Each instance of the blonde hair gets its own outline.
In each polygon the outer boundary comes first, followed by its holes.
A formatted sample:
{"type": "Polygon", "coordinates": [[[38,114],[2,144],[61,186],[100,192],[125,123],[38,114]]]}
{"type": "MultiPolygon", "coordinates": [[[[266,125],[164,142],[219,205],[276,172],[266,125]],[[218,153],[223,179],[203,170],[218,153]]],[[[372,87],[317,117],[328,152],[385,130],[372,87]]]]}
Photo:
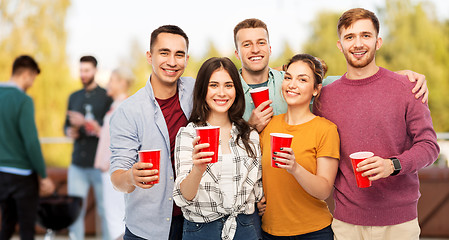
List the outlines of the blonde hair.
{"type": "Polygon", "coordinates": [[[128,86],[128,88],[131,87],[135,80],[135,77],[131,70],[127,68],[121,67],[114,69],[111,74],[115,74],[117,75],[119,79],[121,79],[125,80],[128,86]]]}

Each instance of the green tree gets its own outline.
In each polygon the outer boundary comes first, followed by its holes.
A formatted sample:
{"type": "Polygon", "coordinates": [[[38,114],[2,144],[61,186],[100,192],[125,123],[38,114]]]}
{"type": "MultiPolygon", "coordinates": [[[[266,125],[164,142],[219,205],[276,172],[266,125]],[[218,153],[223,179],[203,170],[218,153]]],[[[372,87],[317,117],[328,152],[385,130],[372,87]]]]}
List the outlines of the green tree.
{"type": "Polygon", "coordinates": [[[295,55],[295,51],[294,51],[286,40],[284,40],[283,45],[283,50],[281,54],[279,54],[277,58],[270,57],[270,67],[275,68],[281,67],[282,65],[286,64],[289,59],[295,55]]]}
{"type": "Polygon", "coordinates": [[[130,44],[129,56],[125,58],[125,59],[121,61],[120,65],[128,68],[134,73],[135,81],[130,90],[130,95],[134,94],[136,91],[145,86],[146,82],[147,82],[151,72],[151,65],[147,62],[146,53],[147,49],[142,46],[137,39],[133,39],[130,44]]]}
{"type": "Polygon", "coordinates": [[[449,131],[449,111],[449,99],[445,97],[449,89],[449,84],[447,80],[449,73],[449,33],[446,26],[435,18],[435,7],[429,3],[420,3],[414,5],[409,1],[402,1],[396,0],[386,2],[385,15],[385,23],[388,33],[384,40],[384,45],[381,50],[379,60],[384,62],[387,67],[394,70],[401,69],[411,69],[417,72],[425,74],[428,80],[428,85],[430,90],[429,107],[431,108],[434,125],[437,131],[449,131]]]}
{"type": "MultiPolygon", "coordinates": [[[[381,22],[381,31],[383,39],[383,45],[376,55],[376,60],[378,65],[394,71],[405,69],[410,69],[416,72],[426,75],[430,92],[429,105],[436,131],[449,131],[449,111],[449,99],[444,96],[449,90],[449,83],[447,79],[449,72],[449,28],[448,21],[442,22],[435,18],[435,6],[427,2],[422,2],[414,5],[410,0],[385,1],[385,7],[380,9],[378,17],[381,22]]],[[[319,14],[317,18],[312,25],[314,30],[311,36],[304,46],[305,52],[324,59],[329,67],[328,75],[340,75],[346,72],[346,61],[335,45],[337,40],[336,29],[338,19],[341,13],[334,13],[324,12],[319,14]]]]}
{"type": "MultiPolygon", "coordinates": [[[[28,54],[34,57],[41,67],[42,72],[36,79],[35,83],[28,93],[34,99],[36,123],[40,137],[46,137],[63,136],[62,125],[64,121],[68,95],[78,84],[72,80],[67,62],[65,20],[70,0],[53,0],[27,1],[1,0],[0,5],[0,26],[2,33],[0,37],[0,69],[11,69],[12,61],[21,54],[28,54]]],[[[44,157],[49,165],[67,165],[70,160],[71,145],[67,144],[63,146],[43,145],[44,157]]],[[[0,79],[5,80],[9,79],[10,71],[1,71],[0,79]]]]}
{"type": "Polygon", "coordinates": [[[345,59],[343,55],[339,50],[336,45],[338,39],[337,32],[337,23],[341,13],[327,12],[322,12],[317,15],[316,20],[311,24],[313,29],[312,34],[306,42],[303,47],[303,52],[307,53],[320,58],[325,61],[328,66],[328,71],[327,75],[343,75],[346,71],[346,63],[345,59]]]}

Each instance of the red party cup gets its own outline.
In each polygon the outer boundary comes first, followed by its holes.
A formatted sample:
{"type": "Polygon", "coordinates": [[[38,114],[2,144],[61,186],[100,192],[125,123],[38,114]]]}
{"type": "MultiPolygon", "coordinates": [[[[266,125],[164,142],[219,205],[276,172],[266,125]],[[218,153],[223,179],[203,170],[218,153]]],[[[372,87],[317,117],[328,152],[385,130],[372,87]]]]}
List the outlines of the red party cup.
{"type": "Polygon", "coordinates": [[[220,127],[216,126],[208,126],[206,127],[200,127],[196,128],[196,135],[201,137],[198,143],[198,144],[207,143],[211,144],[210,145],[210,146],[201,150],[201,152],[214,152],[214,155],[210,156],[213,159],[209,162],[212,163],[216,163],[218,160],[219,134],[220,136],[220,127]]]}
{"type": "MultiPolygon", "coordinates": [[[[261,103],[262,103],[268,100],[269,100],[269,92],[268,87],[258,87],[260,88],[256,88],[249,91],[253,100],[256,109],[261,103]]],[[[264,110],[268,108],[268,106],[263,109],[264,110]]]]}
{"type": "Polygon", "coordinates": [[[285,164],[274,160],[273,161],[273,157],[277,158],[281,158],[275,155],[274,156],[274,152],[283,152],[287,153],[285,151],[281,151],[280,148],[290,148],[293,136],[293,135],[281,133],[272,133],[270,134],[271,146],[271,163],[272,167],[279,168],[275,163],[283,165],[285,164]]]}
{"type": "Polygon", "coordinates": [[[145,169],[148,170],[156,169],[158,170],[157,177],[158,175],[158,179],[154,181],[145,183],[148,184],[155,184],[159,183],[160,171],[160,154],[161,150],[159,149],[155,149],[153,150],[143,150],[138,152],[139,156],[141,162],[146,163],[152,163],[153,165],[153,167],[149,169],[145,169]]]}
{"type": "Polygon", "coordinates": [[[349,156],[351,159],[353,169],[356,179],[357,186],[360,188],[366,188],[371,186],[371,181],[367,178],[369,177],[363,177],[362,174],[364,172],[360,172],[356,171],[358,163],[366,159],[374,156],[374,153],[370,152],[355,152],[357,153],[353,153],[349,156]]]}

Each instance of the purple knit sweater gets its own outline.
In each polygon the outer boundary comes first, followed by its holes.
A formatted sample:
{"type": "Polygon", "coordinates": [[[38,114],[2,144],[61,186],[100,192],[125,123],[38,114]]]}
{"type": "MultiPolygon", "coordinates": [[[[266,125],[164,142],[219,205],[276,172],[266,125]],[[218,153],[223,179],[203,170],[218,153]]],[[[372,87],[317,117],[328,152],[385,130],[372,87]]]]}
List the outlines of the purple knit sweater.
{"type": "Polygon", "coordinates": [[[394,73],[381,67],[376,74],[366,79],[354,80],[347,79],[345,74],[342,78],[323,88],[321,96],[321,106],[317,114],[328,119],[337,125],[341,140],[341,156],[338,173],[336,178],[334,195],[335,205],[334,217],[342,221],[356,225],[373,226],[382,226],[399,224],[417,218],[417,203],[420,196],[419,187],[418,170],[431,164],[438,158],[439,149],[428,106],[415,99],[411,91],[414,85],[406,77],[394,73]],[[370,188],[357,188],[356,182],[349,157],[350,154],[359,151],[370,151],[383,158],[397,157],[401,161],[402,169],[398,175],[374,181],[370,188]]]}

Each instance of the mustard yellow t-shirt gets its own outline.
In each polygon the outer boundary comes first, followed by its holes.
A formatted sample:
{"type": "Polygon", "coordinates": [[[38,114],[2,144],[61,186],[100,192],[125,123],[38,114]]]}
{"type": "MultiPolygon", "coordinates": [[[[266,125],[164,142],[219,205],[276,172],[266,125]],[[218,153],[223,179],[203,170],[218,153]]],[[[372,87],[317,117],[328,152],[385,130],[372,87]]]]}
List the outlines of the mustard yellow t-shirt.
{"type": "Polygon", "coordinates": [[[317,170],[317,157],[330,157],[339,159],[339,155],[340,141],[336,125],[324,118],[318,116],[308,122],[298,125],[288,125],[285,121],[285,114],[281,114],[273,117],[260,136],[260,141],[262,152],[262,171],[263,187],[267,203],[267,207],[262,219],[262,229],[269,234],[277,236],[295,236],[320,230],[330,225],[332,220],[332,216],[325,201],[320,200],[307,193],[290,173],[283,169],[271,167],[271,156],[270,133],[285,133],[293,135],[292,148],[298,163],[311,173],[316,174],[317,170]]]}

